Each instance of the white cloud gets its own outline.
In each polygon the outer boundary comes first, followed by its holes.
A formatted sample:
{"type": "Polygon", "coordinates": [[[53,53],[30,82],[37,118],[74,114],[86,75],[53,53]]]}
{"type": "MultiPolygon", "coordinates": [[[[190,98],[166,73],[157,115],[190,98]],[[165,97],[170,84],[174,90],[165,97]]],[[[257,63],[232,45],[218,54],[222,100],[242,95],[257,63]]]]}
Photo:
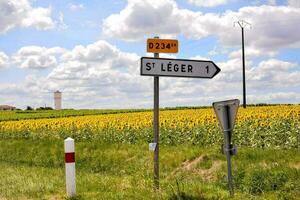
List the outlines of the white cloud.
{"type": "Polygon", "coordinates": [[[209,58],[197,55],[197,56],[190,57],[190,59],[195,60],[211,60],[209,58]]]}
{"type": "MultiPolygon", "coordinates": [[[[216,62],[217,66],[221,68],[221,72],[214,78],[209,80],[193,79],[169,79],[165,87],[168,88],[166,93],[167,99],[176,99],[180,98],[182,102],[190,102],[192,105],[204,96],[215,101],[219,99],[234,98],[241,98],[242,90],[242,65],[240,57],[239,59],[231,59],[225,62],[216,62]]],[[[252,97],[251,101],[252,103],[267,102],[277,102],[276,95],[272,95],[280,92],[283,94],[290,93],[300,86],[300,72],[296,68],[297,64],[275,59],[268,59],[260,62],[259,64],[255,65],[252,60],[247,60],[246,63],[247,94],[252,97]],[[269,100],[263,98],[265,94],[270,96],[269,100]]],[[[282,99],[281,103],[286,102],[297,102],[297,99],[290,99],[282,99]]],[[[166,82],[165,78],[162,82],[166,82]]]]}
{"type": "Polygon", "coordinates": [[[103,40],[100,40],[96,42],[85,47],[81,45],[74,47],[72,51],[66,52],[62,57],[62,58],[64,62],[73,61],[86,63],[90,63],[94,65],[94,67],[98,67],[95,65],[100,65],[102,69],[121,69],[128,66],[128,61],[132,62],[132,61],[137,59],[137,55],[135,54],[126,53],[122,52],[114,46],[103,40]]]}
{"type": "MultiPolygon", "coordinates": [[[[36,75],[27,77],[24,82],[14,85],[10,93],[6,93],[6,97],[10,96],[16,106],[23,107],[28,104],[37,107],[45,104],[52,105],[52,92],[56,90],[62,90],[64,99],[63,107],[88,108],[104,108],[121,107],[125,108],[129,106],[134,107],[145,107],[145,96],[150,99],[149,92],[152,88],[152,79],[148,77],[141,77],[139,73],[139,57],[135,54],[123,52],[114,46],[105,41],[101,40],[86,46],[81,45],[74,47],[71,51],[66,51],[60,48],[28,47],[21,48],[13,57],[14,63],[18,63],[23,67],[54,67],[50,73],[45,77],[36,75]],[[17,100],[24,96],[24,105],[19,105],[23,102],[17,100]],[[61,55],[59,60],[52,55],[61,55]],[[15,93],[20,89],[24,92],[15,93]],[[21,97],[17,98],[18,94],[21,97]]],[[[2,92],[0,83],[0,93],[2,92]]]]}
{"type": "Polygon", "coordinates": [[[51,17],[51,8],[47,8],[39,7],[35,8],[31,6],[29,0],[0,0],[0,33],[5,33],[10,30],[16,27],[33,27],[39,30],[45,30],[50,29],[55,27],[55,23],[51,17]]]}
{"type": "Polygon", "coordinates": [[[221,5],[227,4],[228,0],[188,0],[188,2],[194,5],[201,7],[213,7],[221,5]]]}
{"type": "Polygon", "coordinates": [[[287,3],[288,1],[288,6],[300,8],[300,1],[298,0],[288,0],[287,3]]]}
{"type": "Polygon", "coordinates": [[[139,75],[139,58],[136,54],[126,53],[119,50],[119,49],[105,41],[101,40],[86,46],[79,45],[67,52],[61,57],[61,61],[46,78],[44,85],[48,87],[48,90],[54,90],[59,89],[65,91],[70,98],[73,95],[77,94],[77,103],[98,104],[104,106],[104,105],[111,106],[126,107],[124,102],[128,101],[129,102],[136,98],[145,95],[142,90],[147,87],[147,77],[146,80],[139,75]]]}
{"type": "Polygon", "coordinates": [[[214,49],[213,49],[210,51],[208,53],[209,56],[214,56],[219,54],[219,53],[216,49],[215,47],[214,49]]]}
{"type": "Polygon", "coordinates": [[[60,30],[64,30],[68,28],[69,27],[65,24],[64,20],[64,16],[62,12],[60,12],[59,15],[58,21],[59,19],[58,23],[58,27],[60,30]]]}
{"type": "Polygon", "coordinates": [[[13,64],[18,67],[23,68],[41,69],[46,68],[56,67],[58,62],[56,56],[61,54],[66,51],[62,48],[58,47],[48,48],[37,46],[28,46],[26,47],[22,47],[16,54],[12,56],[12,64],[13,64]]]}
{"type": "Polygon", "coordinates": [[[290,87],[290,88],[299,86],[300,84],[300,71],[291,71],[298,65],[295,63],[291,63],[289,62],[276,59],[268,59],[270,60],[265,60],[260,62],[257,66],[250,69],[247,73],[247,78],[251,83],[252,87],[259,90],[264,90],[269,89],[274,90],[274,88],[283,89],[281,88],[286,88],[290,87]]]}
{"type": "MultiPolygon", "coordinates": [[[[278,55],[278,52],[273,50],[264,51],[260,49],[258,49],[251,47],[245,47],[245,57],[250,58],[261,57],[263,56],[274,57],[278,55]]],[[[236,50],[229,53],[228,57],[232,59],[235,58],[241,58],[242,56],[242,50],[240,49],[238,50],[236,50]]]]}
{"type": "Polygon", "coordinates": [[[104,20],[103,25],[103,30],[104,34],[111,37],[115,37],[121,39],[130,40],[134,40],[143,38],[147,34],[175,34],[179,31],[178,18],[176,14],[177,5],[171,0],[154,1],[146,0],[145,1],[129,0],[126,8],[122,10],[119,14],[113,14],[104,20]]]}
{"type": "Polygon", "coordinates": [[[69,9],[72,11],[77,11],[82,10],[86,7],[82,4],[69,4],[69,9]]]}
{"type": "MultiPolygon", "coordinates": [[[[52,67],[51,72],[46,76],[31,75],[19,84],[10,84],[9,88],[6,84],[0,84],[0,98],[7,99],[6,103],[22,107],[29,105],[36,107],[53,104],[53,91],[59,90],[63,91],[63,104],[65,108],[121,108],[144,107],[152,107],[153,83],[153,78],[140,76],[140,63],[138,55],[122,51],[113,45],[103,40],[85,46],[79,45],[70,50],[66,50],[58,47],[53,48],[35,47],[23,47],[14,55],[12,60],[28,68],[31,59],[34,66],[52,67]],[[18,101],[22,97],[22,102],[18,101]]],[[[161,77],[160,82],[161,106],[200,105],[210,105],[214,101],[232,98],[242,98],[242,65],[240,57],[216,63],[222,70],[214,79],[194,79],[161,77]]],[[[300,71],[296,68],[297,64],[273,58],[263,60],[256,65],[250,56],[246,61],[247,94],[249,103],[270,102],[277,102],[279,98],[281,103],[288,102],[297,102],[299,98],[295,92],[300,85],[300,71]]],[[[195,59],[207,59],[196,55],[195,59]]]]}
{"type": "Polygon", "coordinates": [[[268,93],[260,94],[253,94],[247,95],[247,103],[271,103],[269,102],[276,103],[281,103],[279,104],[286,103],[299,103],[300,99],[300,94],[295,92],[266,92],[268,93]]]}
{"type": "Polygon", "coordinates": [[[39,30],[46,30],[51,29],[55,27],[55,24],[51,17],[50,18],[51,13],[51,9],[49,8],[36,8],[28,11],[27,16],[21,21],[21,25],[25,27],[34,27],[38,29],[39,30]]]}
{"type": "Polygon", "coordinates": [[[240,27],[233,28],[233,22],[239,19],[243,19],[251,23],[253,28],[249,30],[245,27],[245,45],[257,50],[266,52],[271,50],[272,54],[277,52],[281,48],[289,47],[300,48],[300,36],[298,33],[300,30],[299,26],[296,26],[300,13],[300,9],[291,7],[281,6],[267,6],[269,5],[243,7],[236,11],[227,11],[223,13],[204,13],[179,8],[174,0],[163,0],[158,2],[149,0],[140,1],[134,0],[128,0],[128,4],[120,13],[109,15],[103,22],[103,32],[105,36],[129,41],[134,40],[140,40],[149,36],[162,34],[183,35],[191,39],[199,39],[210,36],[216,36],[222,45],[229,46],[240,46],[241,38],[240,27]]]}
{"type": "Polygon", "coordinates": [[[266,72],[272,72],[278,73],[278,71],[288,71],[288,70],[293,68],[297,65],[295,63],[291,63],[286,61],[283,61],[275,59],[268,59],[270,60],[263,61],[259,63],[258,67],[263,70],[266,70],[266,72]]]}
{"type": "Polygon", "coordinates": [[[277,4],[276,0],[268,0],[268,4],[274,6],[277,4]]]}
{"type": "Polygon", "coordinates": [[[0,52],[0,68],[4,68],[4,67],[8,66],[9,62],[9,58],[4,52],[0,52]]]}

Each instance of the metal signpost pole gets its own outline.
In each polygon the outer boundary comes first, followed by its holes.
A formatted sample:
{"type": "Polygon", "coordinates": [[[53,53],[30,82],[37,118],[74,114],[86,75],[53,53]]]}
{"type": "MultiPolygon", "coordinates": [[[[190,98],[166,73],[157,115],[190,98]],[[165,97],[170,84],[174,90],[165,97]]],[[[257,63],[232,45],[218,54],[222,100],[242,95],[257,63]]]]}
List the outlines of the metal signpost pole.
{"type": "MultiPolygon", "coordinates": [[[[154,150],[154,189],[159,189],[159,76],[154,76],[154,142],[156,145],[156,146],[154,150]]],[[[159,53],[154,53],[154,58],[159,58],[159,53]]],[[[160,37],[156,37],[154,38],[158,38],[160,37]]]]}
{"type": "Polygon", "coordinates": [[[147,39],[147,52],[154,53],[154,57],[141,57],[141,72],[140,70],[142,76],[154,76],[154,100],[153,119],[154,139],[153,143],[149,143],[149,150],[154,152],[154,157],[153,161],[154,167],[154,189],[159,190],[159,76],[174,77],[202,78],[207,78],[211,79],[221,71],[215,63],[211,61],[207,60],[195,60],[179,59],[159,58],[159,53],[178,53],[178,40],[170,39],[159,39],[159,37],[154,37],[156,38],[147,39]]]}
{"type": "Polygon", "coordinates": [[[222,101],[213,103],[213,107],[219,121],[224,133],[224,143],[222,146],[222,153],[225,154],[227,161],[227,172],[228,176],[227,176],[229,192],[230,192],[230,196],[234,196],[234,187],[232,174],[231,157],[232,155],[236,155],[237,153],[237,148],[235,145],[231,144],[232,135],[235,121],[239,105],[239,101],[238,99],[234,99],[232,100],[222,101]]]}
{"type": "Polygon", "coordinates": [[[224,152],[226,156],[227,162],[228,180],[228,184],[230,195],[233,196],[234,194],[232,177],[231,162],[231,140],[232,130],[230,129],[231,125],[230,118],[231,120],[230,113],[230,109],[229,105],[225,105],[223,108],[223,112],[224,120],[226,120],[224,123],[224,137],[225,143],[224,148],[224,152]]]}
{"type": "Polygon", "coordinates": [[[243,69],[243,108],[246,108],[246,82],[245,78],[246,80],[245,75],[245,60],[244,45],[244,27],[241,27],[242,31],[242,53],[243,69]]]}

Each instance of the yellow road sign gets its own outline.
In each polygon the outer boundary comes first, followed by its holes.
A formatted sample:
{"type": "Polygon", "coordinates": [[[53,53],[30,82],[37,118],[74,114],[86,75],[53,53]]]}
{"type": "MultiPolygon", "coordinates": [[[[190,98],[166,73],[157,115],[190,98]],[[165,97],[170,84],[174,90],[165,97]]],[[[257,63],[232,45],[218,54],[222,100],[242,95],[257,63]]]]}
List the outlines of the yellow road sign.
{"type": "Polygon", "coordinates": [[[177,53],[178,51],[178,40],[170,39],[156,39],[152,38],[147,40],[147,52],[158,53],[177,53]]]}

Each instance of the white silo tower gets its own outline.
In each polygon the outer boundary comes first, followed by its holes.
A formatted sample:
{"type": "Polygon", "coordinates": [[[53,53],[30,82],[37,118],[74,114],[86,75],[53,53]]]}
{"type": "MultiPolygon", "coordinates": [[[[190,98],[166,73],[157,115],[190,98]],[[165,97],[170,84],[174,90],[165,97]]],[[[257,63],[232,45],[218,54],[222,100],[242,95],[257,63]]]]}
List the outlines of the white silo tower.
{"type": "Polygon", "coordinates": [[[61,92],[57,90],[57,91],[54,92],[54,98],[55,110],[61,110],[62,108],[62,94],[61,92]]]}

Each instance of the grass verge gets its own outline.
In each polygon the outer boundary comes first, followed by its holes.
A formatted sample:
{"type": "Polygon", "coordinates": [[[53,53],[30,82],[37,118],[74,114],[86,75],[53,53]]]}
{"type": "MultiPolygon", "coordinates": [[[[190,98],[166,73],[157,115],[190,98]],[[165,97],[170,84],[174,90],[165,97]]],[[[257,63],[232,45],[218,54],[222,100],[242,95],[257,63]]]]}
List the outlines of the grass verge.
{"type": "MultiPolygon", "coordinates": [[[[148,151],[148,144],[113,144],[88,141],[76,142],[77,196],[72,199],[230,199],[227,189],[226,178],[226,164],[225,157],[220,152],[218,147],[203,148],[193,145],[160,146],[160,167],[161,189],[155,192],[152,188],[152,153],[148,151]]],[[[63,141],[53,140],[0,140],[0,199],[65,199],[65,189],[63,141]]],[[[235,183],[235,199],[297,199],[300,195],[300,155],[297,149],[284,150],[239,148],[239,154],[233,157],[233,172],[235,183]]]]}

